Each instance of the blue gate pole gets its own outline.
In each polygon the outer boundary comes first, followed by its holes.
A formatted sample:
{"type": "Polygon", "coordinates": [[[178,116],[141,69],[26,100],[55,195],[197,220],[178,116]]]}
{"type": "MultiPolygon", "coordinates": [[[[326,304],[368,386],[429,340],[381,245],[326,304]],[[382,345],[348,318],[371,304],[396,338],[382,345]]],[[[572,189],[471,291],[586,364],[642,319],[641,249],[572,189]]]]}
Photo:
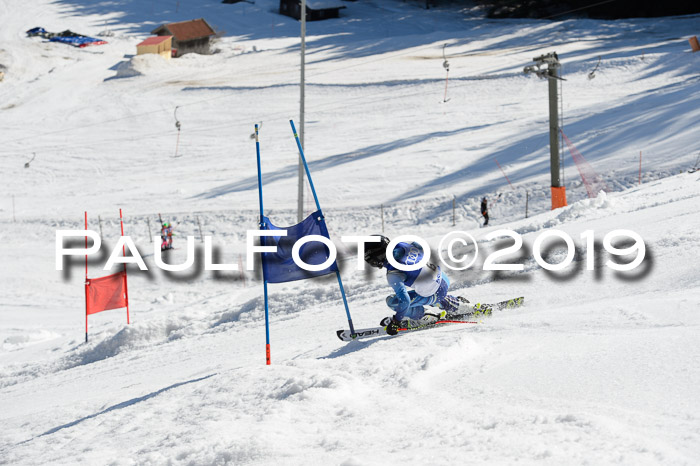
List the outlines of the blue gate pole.
{"type": "MultiPolygon", "coordinates": [[[[255,127],[256,153],[257,159],[258,185],[259,191],[260,219],[259,226],[261,230],[264,229],[264,220],[263,205],[262,186],[261,167],[260,152],[260,148],[258,132],[259,129],[257,123],[255,127]]],[[[266,365],[270,365],[271,363],[270,341],[269,326],[269,317],[267,280],[263,276],[264,292],[265,320],[266,338],[266,365]]]]}
{"type": "MultiPolygon", "coordinates": [[[[290,122],[300,155],[314,199],[318,210],[322,219],[324,218],[313,183],[300,141],[293,120],[290,120],[290,122]]],[[[351,335],[355,335],[354,327],[352,321],[346,296],[342,282],[338,266],[336,260],[336,274],[345,308],[351,333],[351,335]]]]}

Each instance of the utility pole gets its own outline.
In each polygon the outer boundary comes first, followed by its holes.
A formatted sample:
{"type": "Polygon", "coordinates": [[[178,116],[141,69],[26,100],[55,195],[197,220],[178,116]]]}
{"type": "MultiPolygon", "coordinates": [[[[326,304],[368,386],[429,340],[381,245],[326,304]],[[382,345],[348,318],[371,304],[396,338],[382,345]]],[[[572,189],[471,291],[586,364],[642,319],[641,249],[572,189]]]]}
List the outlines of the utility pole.
{"type": "Polygon", "coordinates": [[[548,80],[549,92],[549,124],[551,185],[552,209],[567,206],[565,188],[561,182],[560,171],[559,130],[559,117],[558,102],[559,98],[558,87],[558,80],[565,80],[560,77],[560,64],[556,51],[533,58],[535,64],[524,67],[525,74],[534,73],[539,77],[548,80]]]}
{"type": "MultiPolygon", "coordinates": [[[[304,148],[305,98],[305,47],[306,25],[306,0],[301,0],[301,9],[300,13],[301,27],[301,65],[300,88],[300,113],[299,136],[302,149],[304,148]]],[[[298,163],[298,214],[297,218],[299,223],[303,220],[304,174],[304,168],[302,160],[300,155],[298,163]]]]}
{"type": "Polygon", "coordinates": [[[382,234],[384,233],[384,225],[385,227],[384,218],[384,211],[383,204],[381,204],[380,209],[381,214],[381,218],[382,234]]]}
{"type": "Polygon", "coordinates": [[[446,72],[446,76],[445,89],[444,94],[443,103],[446,103],[449,99],[446,98],[447,92],[448,81],[449,71],[449,63],[446,58],[445,49],[447,45],[446,42],[443,46],[443,67],[445,68],[446,72]]]}
{"type": "Polygon", "coordinates": [[[525,214],[525,218],[528,218],[528,213],[529,195],[529,191],[526,191],[526,199],[525,214]]]}

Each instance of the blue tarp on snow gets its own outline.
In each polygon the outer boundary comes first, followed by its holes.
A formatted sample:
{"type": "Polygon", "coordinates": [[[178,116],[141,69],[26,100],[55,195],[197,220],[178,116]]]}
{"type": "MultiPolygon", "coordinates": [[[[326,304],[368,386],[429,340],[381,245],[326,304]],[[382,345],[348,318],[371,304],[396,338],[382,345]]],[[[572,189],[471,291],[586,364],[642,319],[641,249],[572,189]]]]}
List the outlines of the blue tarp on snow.
{"type": "Polygon", "coordinates": [[[106,42],[102,40],[80,35],[75,36],[55,36],[48,39],[53,42],[59,42],[64,43],[78,47],[84,47],[90,45],[95,45],[106,44],[106,42]]]}
{"type": "Polygon", "coordinates": [[[82,48],[91,45],[97,45],[106,44],[107,42],[103,40],[90,37],[67,30],[60,33],[47,32],[43,27],[36,27],[26,31],[26,32],[29,37],[39,36],[49,40],[48,41],[65,43],[71,45],[82,48]]]}

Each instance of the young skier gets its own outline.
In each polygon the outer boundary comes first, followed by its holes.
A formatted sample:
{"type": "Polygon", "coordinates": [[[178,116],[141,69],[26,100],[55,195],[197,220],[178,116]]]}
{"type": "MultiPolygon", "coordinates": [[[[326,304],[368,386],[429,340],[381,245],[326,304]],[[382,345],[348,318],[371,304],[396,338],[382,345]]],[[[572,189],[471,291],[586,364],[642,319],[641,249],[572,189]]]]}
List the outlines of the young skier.
{"type": "MultiPolygon", "coordinates": [[[[382,241],[375,243],[365,243],[365,261],[371,266],[377,268],[386,268],[388,282],[395,293],[386,298],[387,305],[395,312],[395,316],[383,318],[380,325],[386,326],[386,332],[390,335],[398,334],[398,328],[420,326],[433,323],[442,318],[448,313],[458,313],[460,303],[469,303],[465,298],[451,296],[447,294],[450,283],[448,278],[439,267],[429,263],[417,270],[405,272],[393,267],[388,261],[386,255],[390,240],[384,236],[378,235],[382,241]],[[425,312],[424,306],[438,307],[435,311],[425,312]]],[[[394,258],[399,264],[412,265],[421,261],[424,255],[422,247],[416,243],[399,242],[392,252],[394,258]]]]}
{"type": "Polygon", "coordinates": [[[173,248],[172,244],[172,240],[173,232],[172,234],[173,227],[167,222],[162,223],[161,236],[162,241],[161,246],[161,251],[173,248]]]}

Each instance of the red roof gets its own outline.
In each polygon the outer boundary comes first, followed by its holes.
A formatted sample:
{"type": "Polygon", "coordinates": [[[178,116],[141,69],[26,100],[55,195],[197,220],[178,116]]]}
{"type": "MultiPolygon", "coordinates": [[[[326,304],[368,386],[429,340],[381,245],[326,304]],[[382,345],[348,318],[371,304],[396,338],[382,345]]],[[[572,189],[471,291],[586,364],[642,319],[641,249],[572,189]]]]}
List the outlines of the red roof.
{"type": "Polygon", "coordinates": [[[156,45],[161,43],[173,37],[171,36],[153,36],[155,37],[150,37],[141,42],[136,46],[156,45]]]}
{"type": "Polygon", "coordinates": [[[158,35],[162,30],[166,30],[174,36],[176,40],[180,42],[195,39],[211,36],[216,34],[214,31],[203,18],[193,20],[175,23],[164,24],[151,32],[158,35]]]}

